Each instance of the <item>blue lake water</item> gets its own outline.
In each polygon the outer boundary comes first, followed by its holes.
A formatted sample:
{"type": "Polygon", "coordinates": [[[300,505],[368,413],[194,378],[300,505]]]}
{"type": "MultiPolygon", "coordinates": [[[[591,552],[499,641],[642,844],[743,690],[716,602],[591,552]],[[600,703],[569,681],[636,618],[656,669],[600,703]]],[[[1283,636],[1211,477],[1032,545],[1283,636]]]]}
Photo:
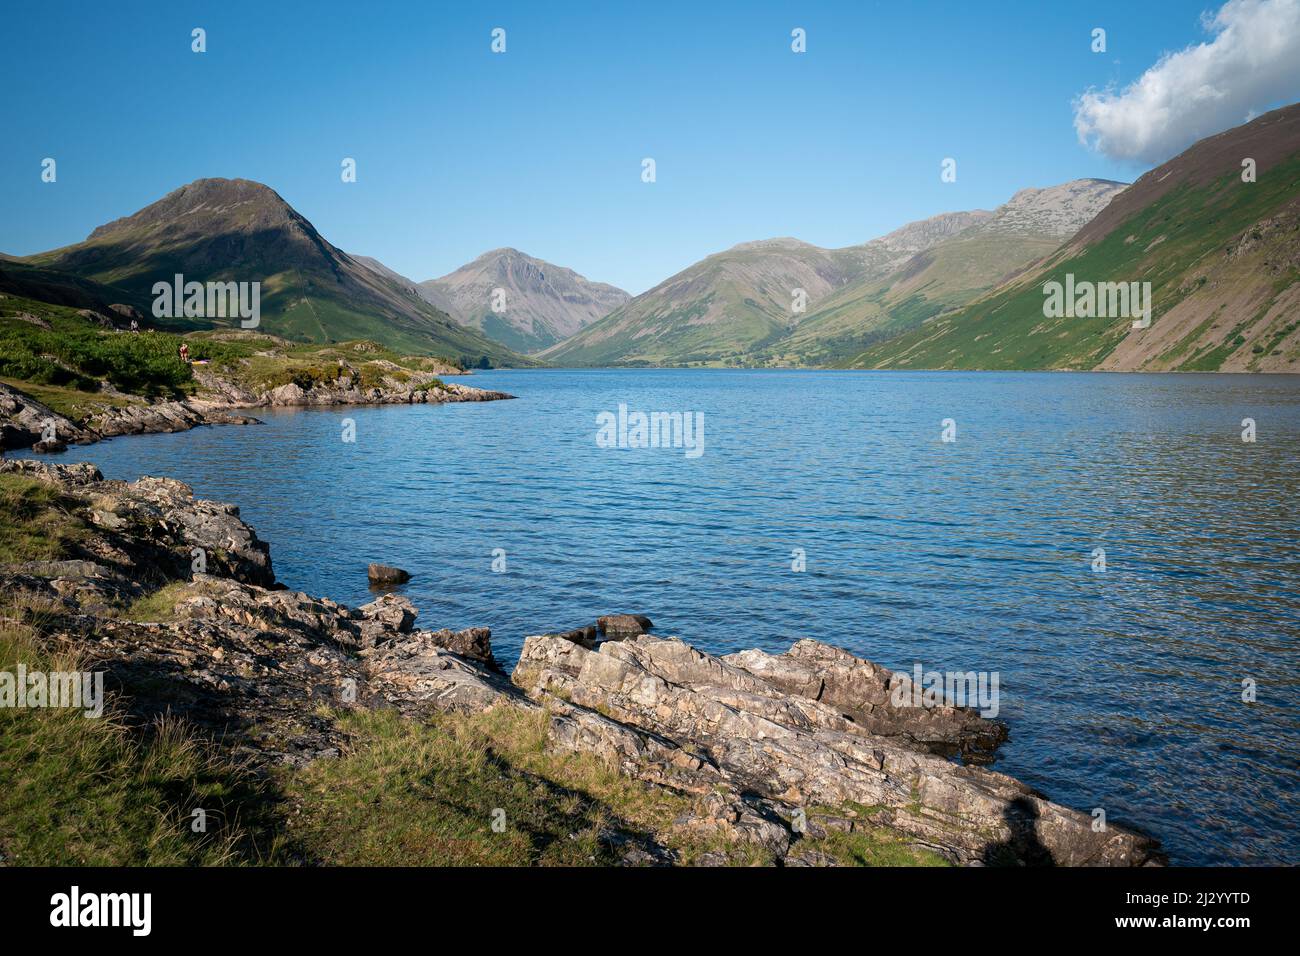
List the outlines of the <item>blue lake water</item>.
{"type": "Polygon", "coordinates": [[[1296,790],[1300,789],[1300,550],[1300,376],[1254,376],[655,370],[556,371],[480,372],[470,382],[518,395],[518,401],[477,404],[265,412],[265,425],[118,439],[53,457],[95,462],[109,478],[170,475],[191,483],[200,496],[234,502],[271,547],[277,577],[291,587],[356,605],[370,599],[364,567],[375,560],[408,568],[422,627],[490,625],[497,656],[510,666],[526,634],[576,626],[615,610],[649,614],[658,630],[717,653],[757,646],[778,653],[799,637],[815,637],[896,669],[997,671],[1010,738],[995,765],[1059,801],[1143,828],[1163,841],[1174,863],[1299,863],[1296,790]],[[705,450],[599,448],[596,416],[623,403],[632,410],[703,412],[705,450]],[[342,442],[342,419],[355,419],[356,443],[342,442]],[[941,442],[942,420],[955,420],[956,442],[941,442]],[[1241,441],[1244,418],[1256,421],[1257,441],[1241,441]],[[791,570],[794,549],[804,550],[806,571],[791,570]],[[1246,679],[1256,682],[1256,702],[1241,700],[1246,679]],[[493,572],[494,549],[504,549],[506,571],[493,572]],[[1106,571],[1093,571],[1097,548],[1105,549],[1106,571]]]}

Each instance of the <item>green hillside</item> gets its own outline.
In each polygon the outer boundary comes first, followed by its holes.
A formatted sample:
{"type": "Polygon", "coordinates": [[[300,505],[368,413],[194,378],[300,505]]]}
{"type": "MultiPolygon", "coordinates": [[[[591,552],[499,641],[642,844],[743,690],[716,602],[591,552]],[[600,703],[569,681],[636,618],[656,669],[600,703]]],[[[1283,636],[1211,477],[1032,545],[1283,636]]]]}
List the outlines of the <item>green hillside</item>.
{"type": "Polygon", "coordinates": [[[1300,370],[1300,143],[1294,143],[1287,157],[1259,164],[1257,182],[1242,182],[1239,157],[1259,155],[1250,140],[1264,132],[1273,146],[1300,138],[1300,112],[1291,106],[1198,146],[1140,179],[1122,199],[1130,207],[1107,211],[1112,220],[1091,229],[1042,265],[963,310],[929,319],[916,329],[864,349],[845,365],[874,368],[1007,369],[1300,370]],[[1151,282],[1153,307],[1151,328],[1139,331],[1125,318],[1047,318],[1044,314],[1044,284],[1064,281],[1067,274],[1089,282],[1151,282]],[[1237,147],[1221,138],[1234,134],[1243,141],[1237,147]]]}
{"type": "MultiPolygon", "coordinates": [[[[151,323],[173,331],[240,326],[238,317],[153,317],[153,285],[183,274],[186,282],[260,282],[260,331],[318,345],[365,337],[403,352],[486,358],[493,364],[529,365],[534,363],[473,330],[460,326],[417,294],[352,258],[326,241],[310,223],[267,186],[244,180],[206,179],[184,186],[136,213],[96,229],[84,242],[17,260],[52,278],[64,274],[112,288],[121,301],[137,307],[151,323]]],[[[40,291],[23,287],[20,292],[42,299],[40,291]]]]}
{"type": "Polygon", "coordinates": [[[834,365],[881,341],[887,340],[917,327],[935,315],[960,307],[1005,277],[1057,249],[1057,239],[1019,236],[956,238],[918,255],[897,273],[882,279],[856,283],[831,297],[771,350],[770,357],[789,365],[834,365]]]}

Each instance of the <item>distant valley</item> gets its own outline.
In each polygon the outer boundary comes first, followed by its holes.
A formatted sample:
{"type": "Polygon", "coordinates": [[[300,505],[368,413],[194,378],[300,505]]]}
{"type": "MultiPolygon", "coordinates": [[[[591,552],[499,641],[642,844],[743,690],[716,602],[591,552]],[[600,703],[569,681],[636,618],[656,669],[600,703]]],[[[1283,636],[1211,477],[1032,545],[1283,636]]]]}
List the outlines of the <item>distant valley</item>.
{"type": "Polygon", "coordinates": [[[556,364],[642,364],[827,365],[843,359],[878,337],[914,327],[930,316],[965,303],[1003,278],[1057,248],[1061,242],[1096,215],[1124,185],[1100,180],[1082,180],[1051,188],[1024,190],[993,212],[979,210],[944,214],[906,226],[862,245],[828,250],[790,238],[745,243],[708,258],[660,284],[562,344],[541,355],[556,364]]]}

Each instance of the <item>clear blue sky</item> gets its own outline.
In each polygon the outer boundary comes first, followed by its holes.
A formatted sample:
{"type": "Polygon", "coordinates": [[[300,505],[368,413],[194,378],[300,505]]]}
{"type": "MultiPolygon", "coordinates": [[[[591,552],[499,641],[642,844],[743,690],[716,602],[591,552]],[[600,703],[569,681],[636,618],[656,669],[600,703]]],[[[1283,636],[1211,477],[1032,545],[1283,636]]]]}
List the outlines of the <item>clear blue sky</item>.
{"type": "Polygon", "coordinates": [[[950,210],[993,207],[1018,190],[1087,176],[1131,180],[1145,168],[1113,161],[1078,144],[1071,103],[1086,88],[1129,84],[1166,52],[1206,38],[1198,18],[1215,0],[1064,2],[707,2],[311,3],[9,2],[1,26],[0,252],[27,254],[81,240],[97,225],[132,212],[196,177],[244,177],[271,185],[338,247],[376,257],[416,281],[441,275],[490,248],[508,245],[638,293],[708,254],[742,241],[788,235],[829,247],[861,243],[909,221],[950,210]],[[958,159],[958,182],[941,184],[938,164],[947,155],[958,159]],[[191,53],[190,30],[207,28],[208,53],[191,53]],[[339,181],[344,156],[358,161],[358,183],[339,181]],[[40,182],[40,162],[57,158],[58,183],[40,182]],[[1108,53],[1090,52],[1090,31],[1107,29],[1108,53]],[[807,29],[808,53],[790,52],[793,27],[807,29]],[[490,52],[490,30],[507,29],[507,53],[490,52]],[[656,159],[658,182],[641,182],[642,157],[656,159]]]}

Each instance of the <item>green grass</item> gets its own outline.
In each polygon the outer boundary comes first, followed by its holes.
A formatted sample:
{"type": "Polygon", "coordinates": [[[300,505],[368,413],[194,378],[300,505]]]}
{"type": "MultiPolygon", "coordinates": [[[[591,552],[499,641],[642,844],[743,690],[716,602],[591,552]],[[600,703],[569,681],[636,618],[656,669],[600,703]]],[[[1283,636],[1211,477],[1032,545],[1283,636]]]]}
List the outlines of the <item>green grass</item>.
{"type": "MultiPolygon", "coordinates": [[[[675,820],[693,815],[696,799],[635,781],[591,754],[559,754],[546,751],[546,714],[505,706],[475,715],[444,715],[425,725],[387,712],[350,713],[337,718],[354,739],[348,753],[336,760],[323,760],[284,775],[282,790],[295,811],[289,816],[291,843],[311,861],[353,865],[609,865],[618,859],[602,835],[612,829],[634,835],[652,835],[688,866],[708,853],[725,852],[731,865],[761,865],[773,862],[770,850],[672,826],[675,820]],[[493,831],[493,813],[503,810],[504,830],[493,831]]],[[[940,855],[910,845],[905,838],[882,827],[866,827],[849,834],[831,830],[826,837],[807,842],[845,866],[947,866],[940,855]]]]}
{"type": "Polygon", "coordinates": [[[60,386],[42,385],[11,378],[0,377],[1,382],[24,393],[59,414],[75,422],[80,422],[106,408],[126,407],[132,403],[132,399],[105,393],[84,391],[74,388],[60,386]]]}
{"type": "MultiPolygon", "coordinates": [[[[271,803],[254,778],[173,719],[161,719],[143,730],[130,731],[117,711],[110,708],[99,718],[86,718],[81,710],[58,708],[0,708],[0,852],[6,865],[148,866],[252,863],[275,856],[277,848],[264,818],[271,803]],[[206,811],[206,832],[194,832],[195,809],[206,811]]],[[[14,672],[20,661],[31,671],[77,671],[86,665],[68,656],[45,652],[29,629],[11,619],[0,625],[0,671],[14,672]]]]}
{"type": "Polygon", "coordinates": [[[885,827],[857,826],[852,833],[829,829],[825,837],[817,841],[817,849],[831,856],[842,866],[883,867],[942,867],[951,865],[942,856],[930,850],[913,846],[901,835],[885,827]]]}
{"type": "Polygon", "coordinates": [[[177,616],[175,610],[177,602],[197,592],[197,585],[191,582],[179,581],[167,585],[137,599],[125,607],[115,612],[115,616],[125,620],[144,623],[165,623],[175,620],[177,616]]]}
{"type": "MultiPolygon", "coordinates": [[[[179,722],[164,718],[147,727],[128,727],[112,694],[104,717],[90,720],[69,709],[0,709],[0,853],[6,863],[21,865],[225,865],[594,866],[618,864],[622,851],[610,835],[634,841],[651,834],[688,864],[721,850],[732,866],[772,863],[769,850],[676,828],[673,822],[692,813],[695,799],[635,781],[591,754],[557,754],[546,751],[547,714],[502,705],[480,714],[439,715],[429,722],[405,718],[393,711],[317,713],[349,736],[343,755],[259,777],[179,722]],[[208,832],[195,833],[190,826],[196,808],[207,811],[208,832]]],[[[881,828],[807,841],[843,865],[886,866],[943,865],[942,859],[881,828]]],[[[40,616],[9,609],[0,628],[0,670],[13,671],[20,660],[31,670],[79,670],[85,664],[45,649],[26,620],[40,616]]],[[[132,606],[132,619],[165,620],[167,615],[144,611],[174,602],[175,589],[166,589],[132,606]]]]}
{"type": "MultiPolygon", "coordinates": [[[[599,839],[610,818],[602,804],[580,791],[568,789],[511,762],[509,748],[497,750],[499,722],[515,714],[478,719],[448,718],[427,726],[387,712],[343,716],[342,725],[355,739],[350,751],[340,759],[319,761],[290,775],[284,784],[286,796],[298,811],[290,817],[291,840],[309,860],[348,865],[446,865],[461,866],[584,865],[614,862],[611,852],[599,839]]],[[[512,731],[529,737],[527,715],[520,714],[512,731]]]]}
{"type": "Polygon", "coordinates": [[[431,371],[463,370],[463,365],[456,359],[402,354],[374,341],[362,339],[326,345],[287,342],[270,336],[251,336],[247,339],[229,339],[230,333],[199,332],[187,336],[194,359],[209,359],[218,375],[252,390],[269,390],[292,382],[305,390],[318,385],[327,385],[355,371],[359,385],[366,388],[380,386],[385,375],[400,383],[409,382],[413,374],[431,371]],[[398,369],[390,369],[379,362],[391,363],[398,369]]]}
{"type": "Polygon", "coordinates": [[[62,494],[55,485],[20,475],[0,473],[0,565],[59,559],[66,556],[75,543],[84,537],[86,526],[74,513],[76,502],[62,494]]]}

